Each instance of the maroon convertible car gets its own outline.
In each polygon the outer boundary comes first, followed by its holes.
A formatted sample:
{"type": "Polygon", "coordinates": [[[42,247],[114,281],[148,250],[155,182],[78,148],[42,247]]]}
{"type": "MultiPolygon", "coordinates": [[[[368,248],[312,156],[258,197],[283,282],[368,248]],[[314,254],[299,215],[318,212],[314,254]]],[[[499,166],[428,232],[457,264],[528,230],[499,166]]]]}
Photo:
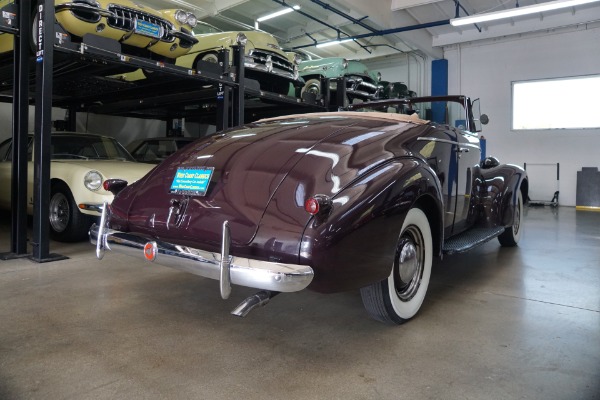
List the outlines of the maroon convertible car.
{"type": "Polygon", "coordinates": [[[349,111],[296,115],[263,120],[202,139],[175,153],[135,184],[111,179],[105,188],[118,193],[111,205],[105,207],[100,224],[92,226],[90,237],[100,259],[109,249],[220,281],[221,297],[228,298],[233,284],[261,289],[245,300],[231,313],[243,316],[279,293],[307,289],[328,293],[360,288],[364,304],[370,316],[383,322],[400,324],[414,316],[421,306],[429,284],[433,256],[460,252],[497,237],[502,246],[515,246],[521,236],[523,201],[527,199],[528,183],[526,172],[518,166],[501,164],[493,156],[482,160],[477,129],[487,116],[474,116],[471,100],[463,95],[390,100],[352,105],[349,111]]]}

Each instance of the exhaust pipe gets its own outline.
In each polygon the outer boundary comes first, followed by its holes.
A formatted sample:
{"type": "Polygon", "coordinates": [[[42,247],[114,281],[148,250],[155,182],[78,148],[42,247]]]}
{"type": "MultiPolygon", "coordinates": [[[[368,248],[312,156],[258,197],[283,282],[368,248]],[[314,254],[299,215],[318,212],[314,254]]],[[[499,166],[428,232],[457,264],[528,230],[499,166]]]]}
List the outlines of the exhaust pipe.
{"type": "Polygon", "coordinates": [[[252,296],[248,297],[237,306],[230,314],[240,317],[244,317],[252,310],[257,307],[266,305],[272,298],[281,292],[263,290],[258,292],[252,296]]]}

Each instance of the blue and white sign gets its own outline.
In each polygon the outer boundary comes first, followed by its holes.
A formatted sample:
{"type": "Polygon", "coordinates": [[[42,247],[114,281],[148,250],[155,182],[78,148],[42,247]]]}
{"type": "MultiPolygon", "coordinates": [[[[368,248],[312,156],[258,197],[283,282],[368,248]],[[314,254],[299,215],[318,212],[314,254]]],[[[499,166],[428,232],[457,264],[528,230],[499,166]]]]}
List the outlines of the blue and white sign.
{"type": "Polygon", "coordinates": [[[199,196],[204,196],[206,193],[215,167],[187,167],[185,168],[178,168],[172,182],[169,193],[199,196]]]}

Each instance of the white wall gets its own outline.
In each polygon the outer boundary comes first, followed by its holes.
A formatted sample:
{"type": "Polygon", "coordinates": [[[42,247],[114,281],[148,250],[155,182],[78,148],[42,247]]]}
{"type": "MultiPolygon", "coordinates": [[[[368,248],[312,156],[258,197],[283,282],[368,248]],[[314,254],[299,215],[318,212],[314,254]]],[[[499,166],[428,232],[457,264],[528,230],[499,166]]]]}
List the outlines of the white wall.
{"type": "MultiPolygon", "coordinates": [[[[13,127],[12,120],[12,103],[0,103],[0,142],[12,137],[12,131],[13,127]]],[[[28,132],[32,133],[34,131],[35,115],[35,108],[30,105],[29,110],[28,132]]],[[[52,119],[64,119],[65,113],[65,109],[52,108],[52,119]]]]}
{"type": "Polygon", "coordinates": [[[134,140],[150,137],[166,136],[166,123],[162,121],[132,118],[117,117],[88,113],[78,113],[76,121],[77,125],[76,131],[80,132],[95,133],[115,137],[122,145],[126,146],[134,140]]]}
{"type": "MultiPolygon", "coordinates": [[[[501,162],[537,164],[551,164],[560,163],[559,200],[560,205],[574,206],[576,202],[576,173],[583,167],[600,167],[600,129],[539,131],[511,131],[511,82],[515,81],[596,74],[600,73],[600,28],[582,28],[526,35],[516,38],[507,38],[449,46],[445,48],[445,57],[449,62],[449,94],[466,94],[473,98],[481,98],[482,111],[490,116],[490,123],[484,127],[483,135],[487,138],[487,154],[497,156],[501,162]]],[[[531,168],[530,185],[533,191],[541,192],[556,186],[555,168],[543,169],[531,168]]],[[[548,111],[548,119],[555,113],[577,113],[577,101],[568,97],[570,93],[556,93],[556,107],[548,111]]],[[[600,93],[597,107],[600,111],[600,93]]]]}

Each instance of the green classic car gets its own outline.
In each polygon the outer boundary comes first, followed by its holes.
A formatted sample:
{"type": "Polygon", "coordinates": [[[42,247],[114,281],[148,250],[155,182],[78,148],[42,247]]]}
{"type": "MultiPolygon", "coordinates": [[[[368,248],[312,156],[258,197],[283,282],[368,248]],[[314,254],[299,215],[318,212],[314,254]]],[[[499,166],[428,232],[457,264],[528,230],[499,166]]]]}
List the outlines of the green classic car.
{"type": "MultiPolygon", "coordinates": [[[[321,93],[321,78],[337,78],[346,77],[346,90],[348,99],[351,103],[353,99],[359,99],[364,101],[371,100],[378,98],[381,87],[379,83],[381,79],[381,74],[370,71],[362,62],[355,60],[349,60],[339,57],[333,57],[314,60],[309,60],[300,62],[299,67],[299,75],[305,79],[305,84],[301,91],[301,96],[306,92],[312,93],[319,97],[321,93]]],[[[330,90],[335,91],[337,88],[336,83],[330,82],[330,90]]]]}
{"type": "MultiPolygon", "coordinates": [[[[91,34],[120,41],[124,48],[124,52],[135,55],[148,56],[157,55],[168,60],[172,60],[188,52],[197,40],[191,32],[197,21],[196,17],[191,13],[178,9],[156,10],[129,0],[55,0],[55,16],[58,23],[71,37],[71,41],[78,42],[85,34],[91,34]]],[[[16,9],[13,0],[0,0],[0,9],[4,18],[16,22],[16,9]]],[[[13,50],[13,36],[3,32],[0,36],[0,53],[5,53],[13,50]]],[[[33,13],[33,26],[37,25],[38,15],[33,13]]],[[[37,38],[34,34],[32,45],[33,50],[37,38]]],[[[36,4],[32,2],[32,12],[36,4]]]]}
{"type": "Polygon", "coordinates": [[[398,82],[380,81],[380,84],[382,87],[379,98],[383,99],[404,98],[415,97],[417,96],[416,92],[408,89],[407,85],[402,82],[398,82]]]}
{"type": "Polygon", "coordinates": [[[211,25],[199,21],[192,31],[198,41],[189,52],[176,60],[176,64],[191,69],[203,70],[198,64],[201,61],[216,63],[219,49],[230,49],[233,44],[245,43],[245,74],[247,78],[257,80],[260,85],[261,90],[287,95],[291,85],[300,88],[304,82],[298,75],[298,65],[299,59],[290,60],[272,35],[262,31],[233,31],[225,32],[211,25]]]}

